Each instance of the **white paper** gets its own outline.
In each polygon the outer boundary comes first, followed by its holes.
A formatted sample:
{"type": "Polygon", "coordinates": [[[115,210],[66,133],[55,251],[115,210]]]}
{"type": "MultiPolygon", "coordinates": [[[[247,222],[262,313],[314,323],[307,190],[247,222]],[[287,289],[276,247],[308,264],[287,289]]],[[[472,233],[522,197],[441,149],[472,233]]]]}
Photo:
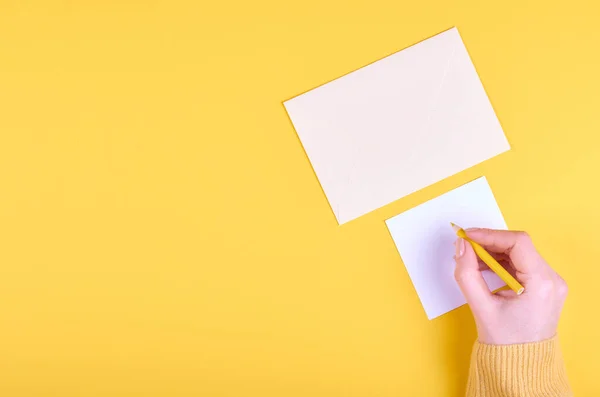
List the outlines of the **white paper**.
{"type": "Polygon", "coordinates": [[[285,106],[338,221],[342,224],[503,152],[510,148],[457,29],[449,30],[285,102],[285,106]]]}
{"type": "MultiPolygon", "coordinates": [[[[475,227],[483,227],[495,229],[507,229],[506,224],[485,176],[453,190],[390,219],[386,223],[423,306],[430,320],[467,303],[454,279],[455,263],[453,257],[455,253],[454,243],[456,236],[450,225],[450,221],[464,228],[475,227]]],[[[506,285],[493,271],[488,270],[483,272],[486,282],[492,291],[506,285]]]]}

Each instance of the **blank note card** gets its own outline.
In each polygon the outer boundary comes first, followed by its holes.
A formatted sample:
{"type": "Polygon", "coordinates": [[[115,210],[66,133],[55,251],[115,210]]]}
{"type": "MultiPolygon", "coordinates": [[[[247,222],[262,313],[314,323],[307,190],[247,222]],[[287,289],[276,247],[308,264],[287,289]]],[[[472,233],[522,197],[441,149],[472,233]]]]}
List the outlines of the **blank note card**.
{"type": "Polygon", "coordinates": [[[298,134],[339,224],[342,224],[494,156],[510,149],[508,143],[459,34],[457,29],[453,28],[285,102],[285,107],[298,134]]]}
{"type": "MultiPolygon", "coordinates": [[[[394,217],[386,221],[389,230],[423,306],[430,320],[467,303],[454,279],[455,263],[453,257],[455,253],[454,243],[456,236],[450,226],[451,221],[464,228],[475,227],[483,227],[497,229],[507,229],[506,224],[485,176],[453,190],[394,217]]],[[[504,282],[492,272],[488,270],[484,272],[484,278],[492,291],[503,286],[504,282]]]]}

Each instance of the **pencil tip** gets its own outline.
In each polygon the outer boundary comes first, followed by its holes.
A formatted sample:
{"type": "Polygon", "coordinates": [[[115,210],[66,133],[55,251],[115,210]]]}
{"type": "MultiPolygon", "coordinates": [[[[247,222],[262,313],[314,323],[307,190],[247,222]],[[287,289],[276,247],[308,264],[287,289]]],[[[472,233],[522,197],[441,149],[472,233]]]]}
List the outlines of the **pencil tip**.
{"type": "Polygon", "coordinates": [[[450,224],[452,228],[455,232],[459,232],[457,231],[461,230],[461,227],[451,222],[450,223],[450,224]]]}

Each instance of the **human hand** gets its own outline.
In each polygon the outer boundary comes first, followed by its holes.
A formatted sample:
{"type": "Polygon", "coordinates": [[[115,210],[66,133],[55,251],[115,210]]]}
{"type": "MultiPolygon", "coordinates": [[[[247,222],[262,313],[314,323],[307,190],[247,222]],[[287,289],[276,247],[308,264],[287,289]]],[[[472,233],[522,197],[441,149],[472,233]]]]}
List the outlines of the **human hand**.
{"type": "Polygon", "coordinates": [[[456,263],[455,278],[474,315],[480,342],[485,344],[502,345],[535,342],[551,338],[556,334],[558,321],[567,293],[567,284],[547,263],[536,250],[528,234],[523,232],[483,229],[469,229],[465,231],[469,238],[481,245],[497,259],[499,263],[525,287],[525,291],[518,297],[513,290],[501,290],[494,294],[490,291],[481,274],[481,270],[487,269],[486,265],[478,259],[470,243],[461,238],[456,240],[456,263]]]}

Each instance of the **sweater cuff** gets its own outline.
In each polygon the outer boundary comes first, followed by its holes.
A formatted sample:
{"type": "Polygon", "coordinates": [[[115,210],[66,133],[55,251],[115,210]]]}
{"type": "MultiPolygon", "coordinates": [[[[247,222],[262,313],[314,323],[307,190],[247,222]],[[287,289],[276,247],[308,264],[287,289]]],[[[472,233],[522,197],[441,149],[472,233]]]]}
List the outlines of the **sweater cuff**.
{"type": "Polygon", "coordinates": [[[473,350],[467,392],[467,396],[501,396],[506,397],[573,396],[569,386],[557,335],[551,339],[539,342],[522,344],[506,345],[489,345],[476,342],[473,350]]]}

